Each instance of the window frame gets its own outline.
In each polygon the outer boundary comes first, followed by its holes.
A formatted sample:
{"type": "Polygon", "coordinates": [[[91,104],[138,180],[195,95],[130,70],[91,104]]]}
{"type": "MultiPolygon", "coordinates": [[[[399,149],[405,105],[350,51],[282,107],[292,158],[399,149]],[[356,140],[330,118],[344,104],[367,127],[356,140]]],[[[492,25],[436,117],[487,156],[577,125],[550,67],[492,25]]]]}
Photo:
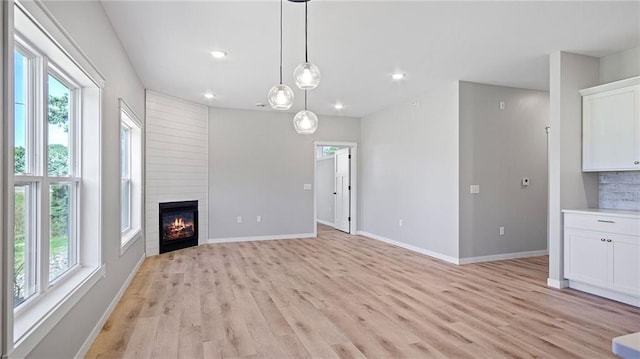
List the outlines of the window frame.
{"type": "MultiPolygon", "coordinates": [[[[56,325],[87,293],[106,274],[102,250],[102,181],[101,162],[102,140],[101,117],[102,92],[105,85],[104,78],[82,51],[40,2],[33,2],[16,0],[1,3],[3,23],[2,30],[6,32],[2,38],[3,48],[14,50],[16,35],[24,39],[27,47],[36,48],[48,56],[52,63],[67,71],[70,78],[77,80],[81,87],[75,106],[83,121],[78,121],[76,143],[70,143],[76,162],[73,170],[81,179],[72,194],[76,199],[71,202],[78,214],[77,221],[71,224],[81,239],[75,251],[78,256],[78,266],[64,275],[65,279],[56,279],[49,284],[49,291],[41,300],[35,301],[17,311],[13,307],[13,290],[6,290],[1,293],[3,306],[1,329],[2,352],[10,357],[26,357],[56,325]]],[[[5,217],[9,223],[13,223],[15,183],[13,161],[6,161],[7,165],[0,169],[5,180],[2,192],[8,195],[0,211],[8,211],[5,217]]],[[[14,116],[13,50],[4,54],[2,61],[8,61],[2,70],[7,92],[3,113],[10,119],[14,116]]],[[[14,248],[13,240],[9,240],[0,253],[0,267],[7,284],[12,283],[14,248]]],[[[10,120],[5,127],[8,133],[7,140],[1,149],[9,158],[13,158],[14,122],[10,120]]],[[[3,227],[3,235],[14,239],[13,224],[3,227]]],[[[33,104],[37,111],[47,110],[45,101],[33,104]]],[[[30,175],[41,175],[45,169],[32,168],[30,175]]],[[[46,81],[34,78],[35,85],[43,85],[46,81]]],[[[33,135],[41,142],[43,133],[38,133],[33,135]]],[[[19,180],[28,180],[29,176],[21,176],[19,180]]],[[[67,183],[74,178],[63,177],[67,183]]]]}
{"type": "MultiPolygon", "coordinates": [[[[81,200],[80,186],[82,178],[79,157],[80,132],[78,130],[81,118],[80,114],[81,106],[80,86],[72,80],[54,63],[47,58],[46,69],[47,85],[49,84],[48,77],[51,76],[68,88],[69,92],[68,114],[69,132],[68,159],[68,174],[64,176],[53,176],[49,174],[48,162],[49,156],[48,130],[49,126],[48,109],[48,103],[49,95],[47,86],[45,98],[47,106],[45,113],[46,122],[44,120],[46,139],[44,143],[45,158],[43,175],[47,184],[46,188],[50,191],[52,185],[71,185],[70,198],[69,246],[69,267],[60,275],[52,280],[48,272],[49,288],[62,280],[79,265],[80,261],[78,250],[80,246],[79,229],[79,204],[81,200]]],[[[50,244],[51,238],[48,233],[47,238],[50,244]]],[[[49,261],[51,252],[49,247],[49,261]]],[[[43,189],[43,195],[47,190],[43,189]]],[[[49,219],[52,214],[49,212],[49,219]]]]}
{"type": "Polygon", "coordinates": [[[132,198],[131,200],[132,193],[131,162],[132,152],[131,148],[132,136],[132,129],[129,124],[121,120],[120,128],[121,142],[123,134],[125,138],[125,154],[122,153],[122,147],[120,148],[121,152],[120,160],[121,158],[121,189],[121,202],[120,206],[121,212],[121,233],[123,237],[132,229],[132,198]],[[122,223],[124,208],[126,207],[127,209],[127,224],[124,228],[122,223]],[[127,203],[122,203],[123,197],[123,193],[125,186],[127,189],[127,203]],[[123,159],[127,164],[122,163],[123,159]]]}
{"type": "MultiPolygon", "coordinates": [[[[37,244],[37,227],[35,222],[37,205],[36,201],[38,188],[37,190],[35,183],[26,182],[14,183],[14,192],[16,187],[21,186],[25,187],[25,206],[27,202],[29,206],[25,213],[27,217],[25,220],[25,231],[28,232],[28,241],[31,248],[35,247],[37,244]]],[[[27,297],[17,306],[14,305],[14,310],[21,305],[25,304],[25,307],[29,305],[28,302],[33,301],[35,295],[37,295],[39,290],[37,281],[38,273],[37,263],[38,257],[37,253],[34,249],[33,253],[27,255],[33,262],[34,266],[28,269],[25,264],[25,277],[32,277],[26,282],[26,286],[32,285],[33,292],[27,297]]],[[[25,252],[27,248],[25,244],[25,252]]],[[[15,276],[15,272],[13,272],[13,276],[15,276]]],[[[15,291],[15,286],[12,290],[15,291]]]]}
{"type": "MultiPolygon", "coordinates": [[[[27,152],[26,150],[33,147],[37,134],[36,130],[32,125],[33,121],[31,119],[36,111],[35,107],[37,102],[29,98],[28,94],[36,87],[34,73],[38,64],[37,58],[41,56],[40,54],[36,53],[30,47],[26,46],[14,40],[14,52],[18,52],[22,54],[26,61],[26,66],[25,95],[25,116],[26,120],[25,127],[26,135],[25,142],[25,170],[24,175],[30,175],[35,173],[34,165],[37,161],[35,155],[32,151],[27,152]]],[[[15,174],[14,170],[11,174],[15,174]]]]}
{"type": "MultiPolygon", "coordinates": [[[[137,115],[131,108],[124,99],[119,98],[120,130],[124,127],[129,129],[128,144],[128,148],[129,194],[129,227],[123,230],[121,224],[121,244],[120,255],[124,254],[135,242],[144,237],[143,231],[144,203],[143,197],[144,185],[143,172],[144,174],[143,148],[144,138],[143,123],[137,115]]],[[[123,178],[121,173],[120,199],[122,202],[122,184],[123,178]]],[[[122,218],[123,204],[120,202],[121,220],[122,218]]],[[[119,157],[121,162],[123,157],[121,152],[119,157]]],[[[122,163],[120,163],[120,170],[122,171],[122,163]]]]}
{"type": "Polygon", "coordinates": [[[80,86],[61,70],[59,66],[20,34],[15,34],[14,49],[27,58],[28,68],[26,72],[28,78],[25,99],[32,106],[25,106],[26,116],[27,141],[25,151],[25,161],[30,157],[30,169],[25,165],[25,174],[13,173],[14,186],[28,185],[33,198],[29,202],[32,208],[27,211],[30,215],[28,226],[32,235],[29,242],[36,247],[35,259],[35,292],[26,300],[14,307],[14,315],[17,317],[42,301],[53,288],[72,277],[79,267],[79,203],[81,199],[79,191],[81,179],[77,156],[79,139],[78,125],[80,105],[79,94],[80,86]],[[68,117],[69,136],[68,145],[67,176],[50,175],[48,167],[49,153],[48,126],[49,75],[53,77],[69,90],[68,117]],[[51,214],[50,191],[53,185],[70,185],[69,216],[68,230],[69,242],[69,251],[68,267],[54,278],[51,278],[50,223],[51,214]]]}
{"type": "MultiPolygon", "coordinates": [[[[25,186],[25,206],[30,206],[26,209],[25,228],[28,233],[28,238],[25,238],[30,248],[37,248],[39,234],[36,221],[37,216],[36,211],[39,205],[36,200],[39,189],[38,182],[31,180],[37,171],[36,151],[33,151],[36,142],[37,126],[33,126],[34,122],[35,107],[38,101],[30,95],[36,87],[34,74],[37,70],[39,54],[35,53],[32,48],[15,41],[14,50],[10,55],[15,59],[15,51],[24,57],[24,86],[25,144],[25,172],[16,175],[14,160],[7,172],[13,180],[13,211],[15,211],[15,187],[20,186],[25,186]],[[20,181],[16,180],[17,175],[22,179],[20,181]]],[[[30,280],[27,280],[26,286],[33,285],[33,292],[18,305],[25,307],[39,294],[38,278],[40,276],[37,264],[38,260],[37,250],[33,249],[34,254],[25,256],[25,274],[28,268],[30,280]],[[33,267],[27,265],[27,256],[33,263],[33,267]]],[[[15,249],[12,254],[11,267],[9,273],[11,277],[15,277],[15,249]]],[[[15,283],[11,292],[15,293],[15,283]]],[[[15,132],[14,133],[11,139],[15,138],[15,132]]],[[[25,243],[25,251],[27,248],[27,243],[25,243]]],[[[12,309],[16,308],[15,303],[12,309]]],[[[15,79],[13,89],[15,88],[15,79]]]]}

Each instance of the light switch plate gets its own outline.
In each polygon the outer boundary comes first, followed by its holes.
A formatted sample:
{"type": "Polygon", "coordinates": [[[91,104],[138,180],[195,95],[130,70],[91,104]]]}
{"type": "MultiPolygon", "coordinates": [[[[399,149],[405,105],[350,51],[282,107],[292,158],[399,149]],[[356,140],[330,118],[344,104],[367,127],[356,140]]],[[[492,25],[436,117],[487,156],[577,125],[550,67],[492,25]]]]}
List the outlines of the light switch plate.
{"type": "Polygon", "coordinates": [[[480,185],[470,185],[470,194],[476,194],[480,193],[480,185]]]}

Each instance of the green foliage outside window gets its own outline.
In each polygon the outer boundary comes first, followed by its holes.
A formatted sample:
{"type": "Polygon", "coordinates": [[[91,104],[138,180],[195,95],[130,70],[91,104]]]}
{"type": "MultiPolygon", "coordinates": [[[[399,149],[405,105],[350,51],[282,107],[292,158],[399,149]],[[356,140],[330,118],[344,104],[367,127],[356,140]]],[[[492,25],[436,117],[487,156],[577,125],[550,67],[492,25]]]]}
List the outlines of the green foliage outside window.
{"type": "MultiPolygon", "coordinates": [[[[50,233],[51,238],[50,245],[51,257],[56,258],[67,253],[69,244],[68,240],[70,195],[68,186],[53,186],[50,195],[51,226],[50,233]]],[[[15,194],[14,234],[15,238],[14,245],[14,307],[24,301],[25,251],[25,238],[26,234],[25,221],[25,193],[17,190],[15,194]]],[[[48,149],[48,175],[53,176],[63,176],[69,174],[69,156],[68,147],[60,144],[49,144],[48,149]]],[[[69,129],[69,103],[68,93],[58,97],[54,96],[49,96],[49,123],[60,127],[67,133],[69,129]]],[[[19,146],[14,149],[14,173],[26,173],[25,147],[19,146]]]]}
{"type": "Polygon", "coordinates": [[[48,108],[49,114],[49,123],[52,124],[57,125],[64,129],[65,133],[69,131],[69,123],[68,119],[69,111],[69,97],[67,92],[62,96],[49,96],[49,104],[48,108]]]}
{"type": "Polygon", "coordinates": [[[322,155],[325,156],[330,156],[335,154],[335,152],[341,149],[341,147],[331,146],[323,146],[322,149],[322,155]]]}

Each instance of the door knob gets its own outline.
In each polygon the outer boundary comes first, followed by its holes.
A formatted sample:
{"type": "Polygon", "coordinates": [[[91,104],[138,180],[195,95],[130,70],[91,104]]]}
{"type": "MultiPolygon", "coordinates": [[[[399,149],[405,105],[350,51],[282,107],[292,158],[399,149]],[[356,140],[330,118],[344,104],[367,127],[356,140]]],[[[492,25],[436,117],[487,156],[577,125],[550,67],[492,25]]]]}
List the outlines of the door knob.
{"type": "Polygon", "coordinates": [[[612,242],[612,240],[611,239],[607,239],[607,242],[612,242]]]}
{"type": "Polygon", "coordinates": [[[607,240],[604,238],[599,239],[603,242],[604,242],[607,240]]]}
{"type": "Polygon", "coordinates": [[[334,195],[337,195],[337,192],[333,192],[334,195]]]}

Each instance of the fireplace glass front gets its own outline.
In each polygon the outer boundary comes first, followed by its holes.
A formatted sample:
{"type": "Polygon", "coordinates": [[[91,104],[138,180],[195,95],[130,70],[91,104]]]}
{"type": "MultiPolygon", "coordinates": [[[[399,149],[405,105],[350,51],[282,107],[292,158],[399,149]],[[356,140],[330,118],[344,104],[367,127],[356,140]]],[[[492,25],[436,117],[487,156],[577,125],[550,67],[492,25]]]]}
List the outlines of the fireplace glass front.
{"type": "Polygon", "coordinates": [[[162,253],[198,245],[198,201],[183,201],[181,202],[159,203],[159,240],[160,248],[159,252],[162,253]]]}

